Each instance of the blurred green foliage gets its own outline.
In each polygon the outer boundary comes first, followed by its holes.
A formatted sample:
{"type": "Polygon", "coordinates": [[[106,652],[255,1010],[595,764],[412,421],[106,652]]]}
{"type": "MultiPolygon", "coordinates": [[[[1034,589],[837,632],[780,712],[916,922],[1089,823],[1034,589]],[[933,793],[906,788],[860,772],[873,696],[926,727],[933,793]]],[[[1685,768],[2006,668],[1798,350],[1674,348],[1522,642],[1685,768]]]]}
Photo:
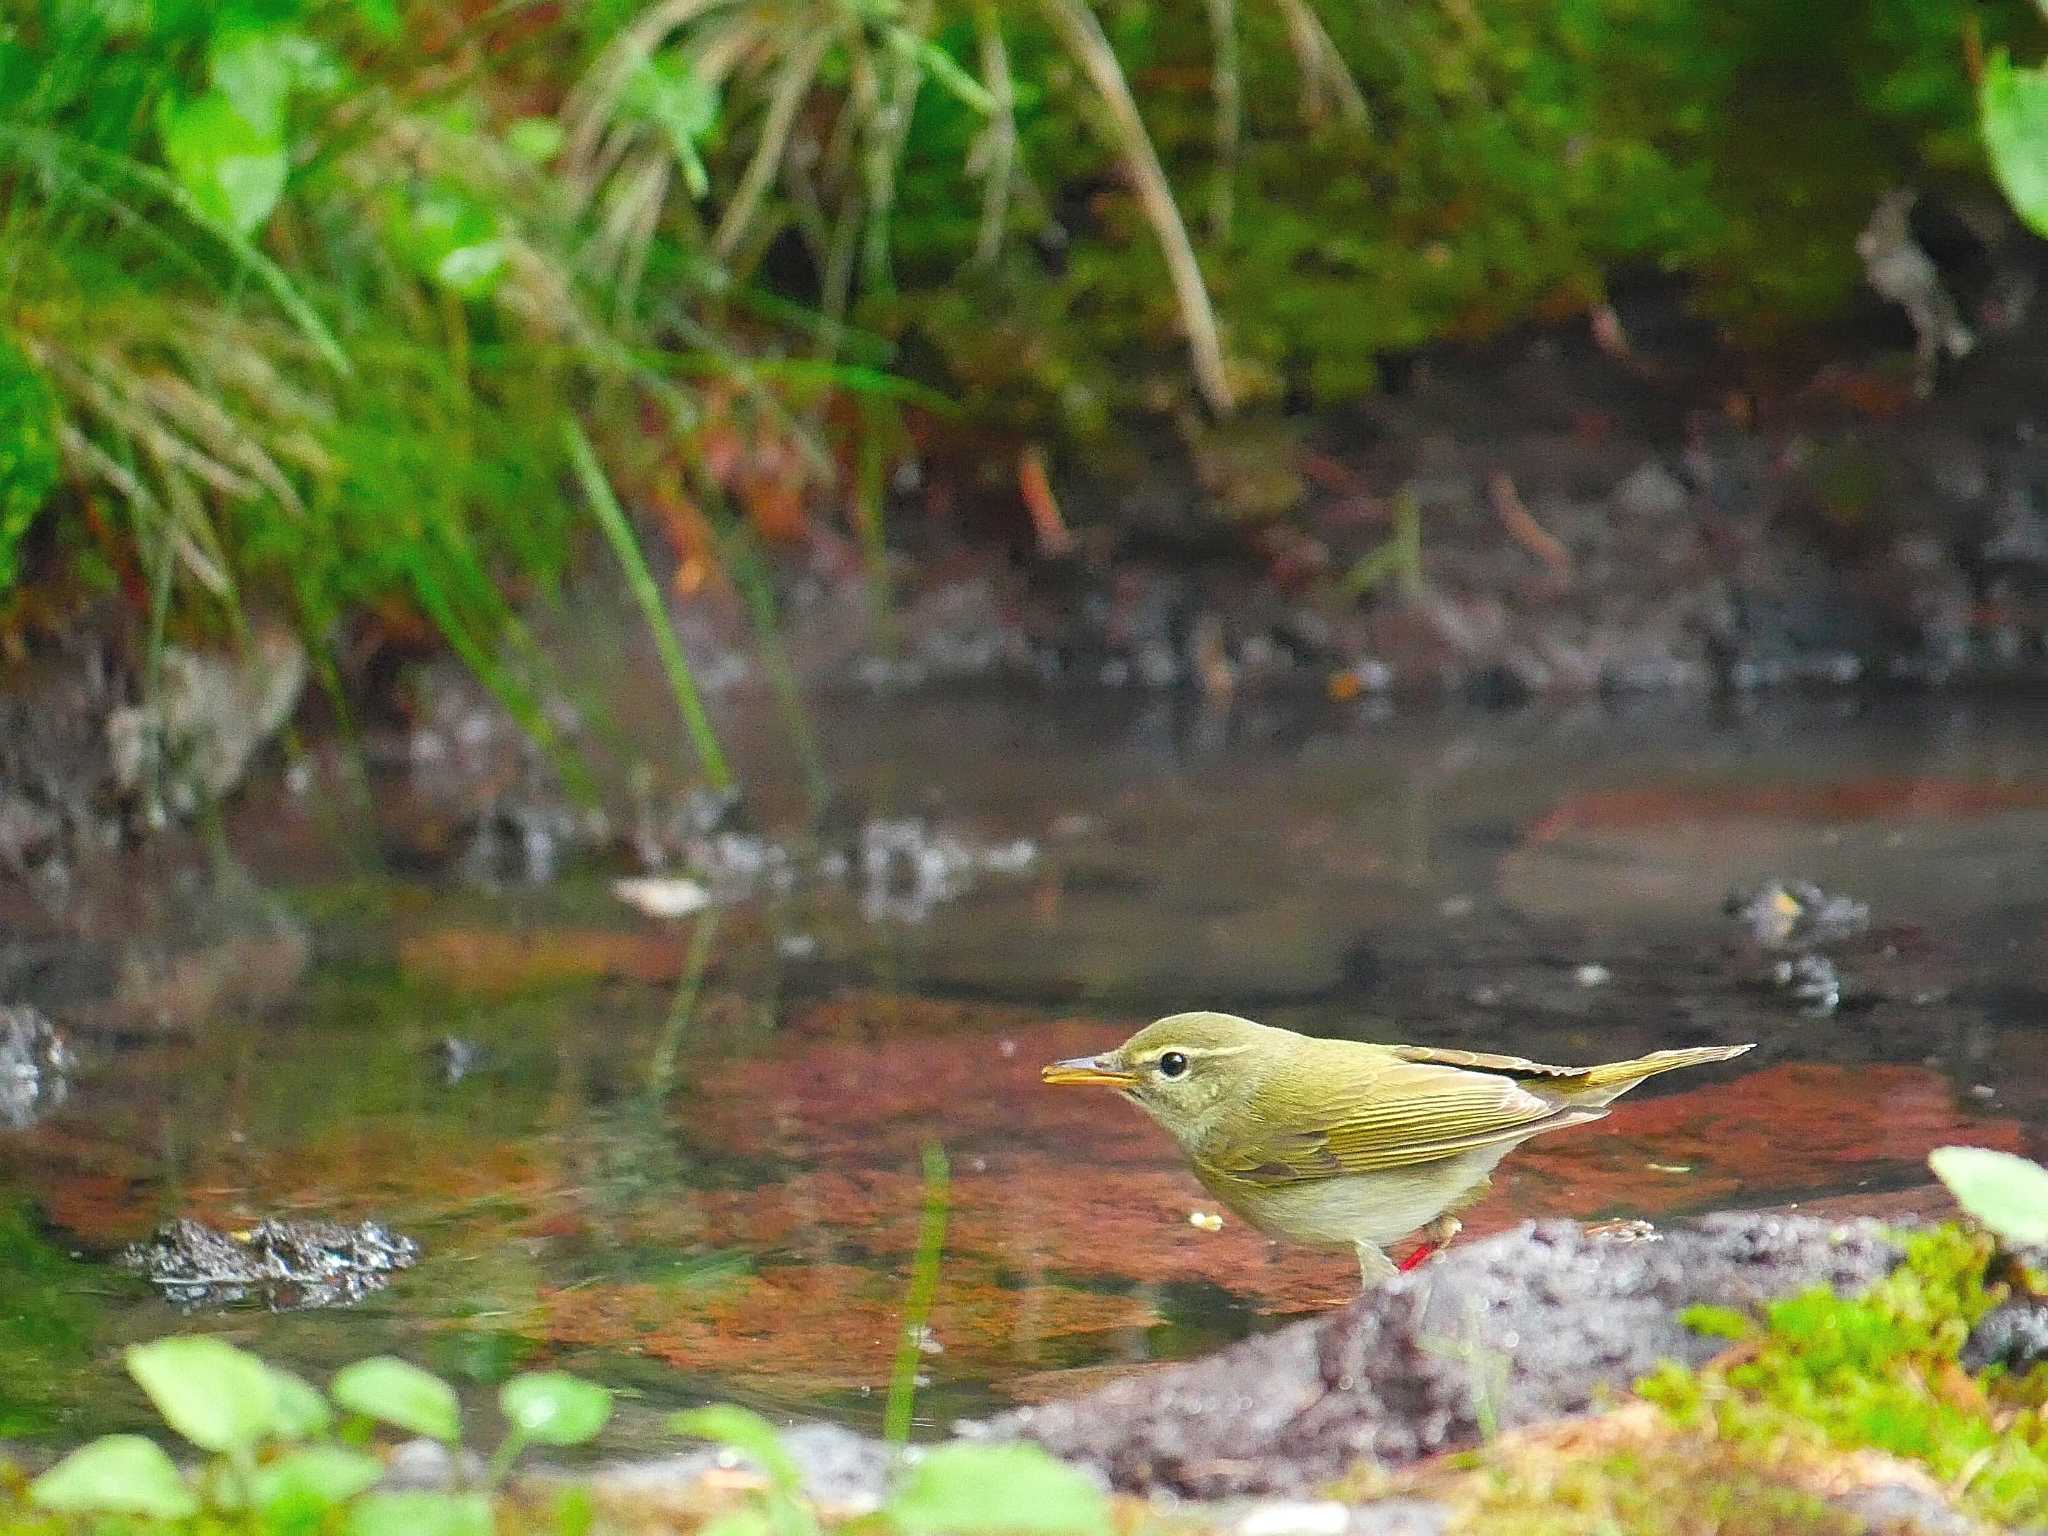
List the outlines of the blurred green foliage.
{"type": "MultiPolygon", "coordinates": [[[[1659,269],[1688,279],[1698,307],[1752,342],[1837,315],[1858,293],[1857,234],[1888,187],[1972,190],[1984,182],[1969,61],[1974,48],[2039,34],[2031,6],[1836,0],[1789,8],[1766,0],[1571,0],[1554,5],[1364,4],[1320,10],[1369,110],[1364,122],[1315,108],[1279,7],[1239,5],[1245,119],[1234,172],[1236,218],[1202,253],[1235,361],[1254,387],[1330,405],[1372,388],[1378,354],[1579,309],[1600,298],[1616,272],[1659,269]]],[[[938,281],[969,250],[973,232],[949,169],[974,126],[954,103],[923,100],[898,214],[919,290],[903,302],[972,387],[1068,426],[1107,431],[1133,397],[1133,364],[1142,365],[1144,398],[1171,398],[1173,311],[1156,256],[1137,233],[1112,169],[1056,88],[1058,67],[1019,52],[1019,73],[1047,84],[1018,96],[1023,155],[1047,196],[1019,203],[1019,220],[1042,236],[1064,223],[1057,260],[1021,240],[972,286],[938,281]]],[[[1197,2],[1107,5],[1112,36],[1145,104],[1148,123],[1190,206],[1218,175],[1210,97],[1213,48],[1197,2]]]]}
{"type": "Polygon", "coordinates": [[[742,0],[691,8],[637,0],[469,11],[383,0],[24,0],[0,30],[0,604],[27,562],[54,582],[167,597],[173,614],[234,626],[251,594],[287,605],[316,638],[353,614],[410,609],[488,670],[517,640],[513,601],[550,585],[579,546],[561,423],[575,415],[620,486],[705,512],[725,499],[786,533],[791,505],[850,517],[860,434],[900,435],[889,410],[831,411],[836,393],[890,398],[878,366],[912,374],[1013,434],[1106,443],[1135,410],[1196,422],[1211,311],[1232,395],[1254,410],[1340,403],[1374,387],[1382,354],[1585,308],[1631,269],[1678,274],[1702,311],[1753,341],[1837,315],[1859,289],[1855,234],[1892,185],[1971,193],[1992,185],[1978,123],[1980,81],[2003,184],[2024,189],[2032,139],[2010,125],[2042,25],[2026,2],[1566,0],[1548,4],[1389,0],[1038,0],[742,0]],[[788,462],[763,484],[764,443],[788,462]]]}

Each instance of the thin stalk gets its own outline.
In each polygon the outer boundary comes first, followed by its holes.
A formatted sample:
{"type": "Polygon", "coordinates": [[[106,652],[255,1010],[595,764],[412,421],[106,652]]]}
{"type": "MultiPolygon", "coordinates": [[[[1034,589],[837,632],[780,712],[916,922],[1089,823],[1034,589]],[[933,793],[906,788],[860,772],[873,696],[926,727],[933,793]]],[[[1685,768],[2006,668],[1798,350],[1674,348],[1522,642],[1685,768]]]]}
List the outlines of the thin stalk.
{"type": "Polygon", "coordinates": [[[1011,180],[1015,172],[1017,140],[1014,88],[1007,50],[993,0],[976,0],[974,15],[981,61],[992,108],[984,142],[987,154],[981,221],[974,260],[986,266],[998,256],[1007,219],[1011,180]]]}
{"type": "Polygon", "coordinates": [[[912,1426],[917,1370],[922,1341],[937,1288],[940,1261],[946,1230],[949,1199],[949,1166],[943,1150],[935,1143],[926,1143],[922,1155],[924,1194],[917,1250],[907,1295],[903,1325],[892,1370],[885,1411],[885,1439],[897,1447],[906,1443],[912,1426]]]}
{"type": "Polygon", "coordinates": [[[791,54],[781,70],[764,119],[758,143],[713,238],[713,250],[721,261],[728,261],[748,231],[778,167],[798,111],[827,50],[829,33],[815,36],[791,54]]]}
{"type": "Polygon", "coordinates": [[[1235,187],[1242,129],[1242,115],[1238,41],[1234,0],[1206,0],[1214,53],[1212,76],[1215,113],[1214,134],[1217,165],[1209,213],[1210,239],[1223,243],[1229,239],[1233,220],[1235,187]]]}
{"type": "Polygon", "coordinates": [[[886,655],[895,656],[900,649],[886,549],[885,504],[883,493],[884,447],[873,405],[862,410],[863,427],[857,447],[856,506],[863,554],[871,591],[872,620],[878,642],[886,655]]]}
{"type": "Polygon", "coordinates": [[[649,1092],[658,1098],[666,1095],[674,1085],[680,1049],[691,1024],[721,920],[718,907],[705,908],[693,929],[681,977],[649,1069],[649,1092]]]}
{"type": "Polygon", "coordinates": [[[1114,145],[1124,160],[1135,191],[1159,241],[1185,327],[1197,384],[1211,408],[1222,416],[1235,408],[1216,321],[1202,274],[1168,182],[1121,67],[1094,14],[1082,0],[1040,0],[1046,14],[1090,80],[1109,114],[1114,145]]]}
{"type": "Polygon", "coordinates": [[[792,663],[780,636],[772,593],[752,539],[744,527],[735,527],[726,547],[726,558],[748,609],[762,659],[800,764],[814,812],[821,811],[830,797],[830,787],[792,663]]]}
{"type": "Polygon", "coordinates": [[[657,586],[588,439],[579,425],[571,420],[564,428],[568,451],[587,500],[614,549],[653,638],[680,715],[711,788],[721,794],[730,790],[736,781],[705,712],[692,671],[676,637],[657,586]]]}
{"type": "Polygon", "coordinates": [[[1326,90],[1335,97],[1340,117],[1356,127],[1370,123],[1370,108],[1340,51],[1306,0],[1277,0],[1302,74],[1305,114],[1311,124],[1320,123],[1325,113],[1324,94],[1326,90]]]}

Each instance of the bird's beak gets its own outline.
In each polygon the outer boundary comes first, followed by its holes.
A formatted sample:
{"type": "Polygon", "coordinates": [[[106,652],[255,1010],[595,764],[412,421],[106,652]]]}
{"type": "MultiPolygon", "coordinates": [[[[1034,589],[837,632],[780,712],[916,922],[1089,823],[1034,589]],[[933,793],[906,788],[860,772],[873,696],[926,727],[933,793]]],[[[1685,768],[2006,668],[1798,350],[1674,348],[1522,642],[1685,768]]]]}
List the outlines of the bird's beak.
{"type": "Polygon", "coordinates": [[[1137,1075],[1121,1068],[1108,1056],[1066,1059],[1042,1068],[1042,1080],[1049,1085],[1089,1085],[1128,1089],[1135,1087],[1139,1080],[1137,1075]]]}

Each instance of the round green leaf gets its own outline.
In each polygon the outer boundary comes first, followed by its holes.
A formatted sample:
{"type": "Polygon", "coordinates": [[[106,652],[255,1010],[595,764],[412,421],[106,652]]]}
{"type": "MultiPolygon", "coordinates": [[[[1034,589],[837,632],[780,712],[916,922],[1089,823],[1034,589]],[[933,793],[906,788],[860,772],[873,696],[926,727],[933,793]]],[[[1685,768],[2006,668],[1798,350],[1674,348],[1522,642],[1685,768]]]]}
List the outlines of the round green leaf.
{"type": "Polygon", "coordinates": [[[223,1451],[249,1446],[275,1431],[278,1417],[277,1387],[269,1368],[256,1357],[212,1336],[168,1338],[129,1348],[125,1357],[127,1368],[171,1429],[204,1450],[223,1451]]]}
{"type": "Polygon", "coordinates": [[[398,1492],[366,1495],[351,1507],[345,1529],[349,1536],[493,1536],[492,1513],[487,1499],[478,1493],[457,1495],[427,1492],[398,1492]]]}
{"type": "Polygon", "coordinates": [[[388,1355],[367,1359],[344,1368],[333,1378],[330,1390],[334,1401],[346,1409],[449,1444],[458,1441],[460,1433],[458,1398],[452,1388],[434,1375],[388,1355]]]}
{"type": "Polygon", "coordinates": [[[261,225],[275,206],[286,180],[287,158],[281,134],[275,128],[250,123],[222,90],[213,90],[181,103],[165,98],[157,118],[166,162],[194,205],[208,217],[246,237],[261,225]]]}
{"type": "Polygon", "coordinates": [[[564,131],[555,119],[547,117],[525,117],[512,122],[505,131],[504,136],[507,148],[520,159],[530,165],[542,166],[553,160],[560,150],[565,138],[564,131]]]}
{"type": "Polygon", "coordinates": [[[276,1410],[273,1434],[285,1440],[301,1440],[319,1434],[331,1424],[333,1417],[331,1408],[316,1388],[292,1372],[273,1366],[267,1366],[276,1395],[276,1410]]]}
{"type": "Polygon", "coordinates": [[[500,1390],[500,1405],[506,1417],[528,1439],[545,1445],[566,1446],[587,1443],[603,1429],[611,1414],[611,1395],[606,1389],[561,1372],[524,1373],[511,1379],[500,1390]]]}
{"type": "Polygon", "coordinates": [[[184,1518],[197,1512],[199,1503],[166,1453],[154,1443],[138,1435],[113,1435],[96,1440],[75,1451],[29,1485],[28,1500],[42,1509],[71,1513],[130,1513],[166,1519],[184,1518]]]}
{"type": "Polygon", "coordinates": [[[1954,1146],[1937,1148],[1929,1157],[1930,1167],[1964,1210],[2001,1241],[2016,1246],[2048,1246],[2048,1169],[2016,1155],[1985,1148],[1954,1146]]]}
{"type": "Polygon", "coordinates": [[[375,1456],[337,1446],[313,1446],[300,1449],[257,1469],[250,1492],[253,1504],[266,1511],[286,1510],[316,1512],[336,1507],[373,1487],[382,1475],[382,1464],[375,1456]]]}
{"type": "Polygon", "coordinates": [[[250,125],[269,135],[281,134],[293,73],[278,30],[264,25],[228,25],[215,29],[207,50],[208,77],[211,83],[250,125]]]}
{"type": "Polygon", "coordinates": [[[2002,49],[1988,58],[1979,91],[1979,110],[1982,133],[1992,169],[2016,212],[2037,234],[2048,235],[2048,69],[2015,67],[2002,49]]]}
{"type": "Polygon", "coordinates": [[[432,184],[400,209],[395,227],[396,240],[420,275],[466,299],[486,298],[504,278],[511,249],[496,211],[450,180],[432,184]]]}

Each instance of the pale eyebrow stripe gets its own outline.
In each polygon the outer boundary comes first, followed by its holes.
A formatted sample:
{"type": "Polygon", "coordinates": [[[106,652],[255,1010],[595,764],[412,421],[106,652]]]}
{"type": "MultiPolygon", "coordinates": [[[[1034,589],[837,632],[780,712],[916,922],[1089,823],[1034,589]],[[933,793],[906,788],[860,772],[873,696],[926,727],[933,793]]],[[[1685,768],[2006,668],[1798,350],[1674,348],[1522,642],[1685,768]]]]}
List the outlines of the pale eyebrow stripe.
{"type": "Polygon", "coordinates": [[[1236,1046],[1220,1047],[1190,1046],[1166,1046],[1150,1051],[1136,1058],[1135,1062],[1140,1064],[1154,1062],[1166,1054],[1177,1052],[1190,1058],[1213,1059],[1241,1054],[1253,1048],[1249,1043],[1236,1046]]]}

